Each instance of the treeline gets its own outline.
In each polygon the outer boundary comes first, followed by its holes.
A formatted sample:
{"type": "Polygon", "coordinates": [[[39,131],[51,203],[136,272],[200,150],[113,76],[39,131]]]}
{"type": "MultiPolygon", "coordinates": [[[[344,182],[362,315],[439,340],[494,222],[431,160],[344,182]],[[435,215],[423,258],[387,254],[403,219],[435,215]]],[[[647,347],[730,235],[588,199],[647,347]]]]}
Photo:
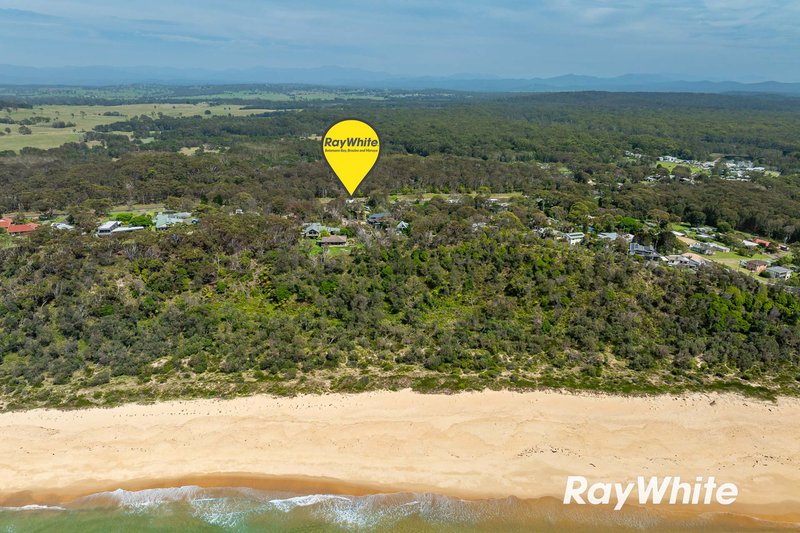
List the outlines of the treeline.
{"type": "Polygon", "coordinates": [[[18,109],[28,109],[33,108],[31,104],[23,102],[6,100],[4,99],[0,99],[0,110],[7,111],[18,109]]]}

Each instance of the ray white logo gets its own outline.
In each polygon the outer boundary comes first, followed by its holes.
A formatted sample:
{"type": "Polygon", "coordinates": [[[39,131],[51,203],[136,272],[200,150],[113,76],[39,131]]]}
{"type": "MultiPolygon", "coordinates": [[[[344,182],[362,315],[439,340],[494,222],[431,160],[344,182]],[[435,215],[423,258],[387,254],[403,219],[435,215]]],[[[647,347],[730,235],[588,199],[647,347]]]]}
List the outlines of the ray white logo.
{"type": "Polygon", "coordinates": [[[666,476],[662,478],[638,476],[635,482],[622,483],[616,482],[597,482],[590,485],[588,479],[583,476],[568,476],[563,500],[564,504],[575,503],[581,505],[587,504],[596,505],[610,504],[613,498],[615,502],[614,510],[620,510],[630,498],[635,489],[638,496],[638,503],[642,505],[666,503],[670,505],[683,504],[692,505],[717,503],[723,505],[729,505],[735,502],[738,492],[738,487],[732,483],[717,484],[715,477],[696,477],[694,482],[682,481],[680,477],[666,476]]]}

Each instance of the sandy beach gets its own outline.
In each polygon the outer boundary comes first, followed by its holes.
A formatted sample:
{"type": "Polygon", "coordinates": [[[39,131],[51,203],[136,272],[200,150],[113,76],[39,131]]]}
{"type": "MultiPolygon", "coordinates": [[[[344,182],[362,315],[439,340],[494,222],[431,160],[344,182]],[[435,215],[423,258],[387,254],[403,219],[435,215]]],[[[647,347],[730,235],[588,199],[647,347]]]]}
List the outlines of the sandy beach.
{"type": "Polygon", "coordinates": [[[628,481],[638,476],[710,476],[739,485],[740,495],[732,510],[800,518],[800,399],[781,399],[775,404],[732,395],[621,397],[539,391],[523,393],[489,391],[454,395],[424,395],[402,391],[279,398],[261,396],[228,400],[195,400],[72,411],[38,410],[0,414],[0,500],[1,504],[52,503],[103,490],[185,484],[313,487],[327,492],[429,491],[470,498],[515,497],[523,498],[562,497],[567,475],[585,475],[592,481],[628,481]]]}

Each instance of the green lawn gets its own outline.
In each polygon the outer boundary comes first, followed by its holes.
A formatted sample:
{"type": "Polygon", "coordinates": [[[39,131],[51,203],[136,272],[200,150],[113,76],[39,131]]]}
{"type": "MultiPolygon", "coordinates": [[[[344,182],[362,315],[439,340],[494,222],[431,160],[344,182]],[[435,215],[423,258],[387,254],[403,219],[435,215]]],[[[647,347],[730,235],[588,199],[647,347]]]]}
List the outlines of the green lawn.
{"type": "MultiPolygon", "coordinates": [[[[660,161],[659,160],[656,164],[657,167],[659,165],[667,170],[671,173],[676,166],[687,166],[679,163],[675,163],[660,161]]],[[[700,167],[694,166],[690,166],[690,171],[693,173],[697,172],[701,172],[704,170],[700,167]]]]}
{"type": "Polygon", "coordinates": [[[767,255],[757,253],[750,257],[743,256],[734,252],[718,252],[711,256],[703,256],[708,259],[719,264],[748,275],[762,279],[757,274],[746,269],[740,266],[740,262],[744,260],[756,259],[760,259],[772,262],[773,258],[767,255]]]}
{"type": "Polygon", "coordinates": [[[324,252],[327,257],[334,257],[350,253],[354,246],[355,245],[350,244],[346,246],[335,246],[324,249],[321,246],[317,245],[315,239],[305,239],[305,238],[300,241],[301,250],[302,248],[309,256],[319,255],[324,252]]]}

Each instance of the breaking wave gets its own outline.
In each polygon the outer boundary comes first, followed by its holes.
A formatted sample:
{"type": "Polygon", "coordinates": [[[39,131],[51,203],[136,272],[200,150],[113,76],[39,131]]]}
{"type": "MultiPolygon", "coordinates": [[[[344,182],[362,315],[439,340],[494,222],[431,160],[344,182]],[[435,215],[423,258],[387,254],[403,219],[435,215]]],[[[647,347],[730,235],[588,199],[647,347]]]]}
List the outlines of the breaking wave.
{"type": "Polygon", "coordinates": [[[331,531],[421,532],[552,531],[588,532],[635,531],[731,531],[793,529],[799,524],[774,524],[734,515],[707,513],[672,515],[654,509],[634,508],[617,511],[585,506],[564,506],[557,499],[522,500],[511,498],[484,500],[467,500],[430,493],[399,493],[358,496],[331,494],[301,494],[245,488],[205,488],[189,485],[180,487],[147,489],[135,491],[121,489],[93,494],[64,506],[29,506],[0,509],[0,531],[48,530],[55,526],[64,531],[102,530],[108,526],[138,531],[142,530],[197,531],[211,528],[238,532],[300,530],[331,531]]]}

